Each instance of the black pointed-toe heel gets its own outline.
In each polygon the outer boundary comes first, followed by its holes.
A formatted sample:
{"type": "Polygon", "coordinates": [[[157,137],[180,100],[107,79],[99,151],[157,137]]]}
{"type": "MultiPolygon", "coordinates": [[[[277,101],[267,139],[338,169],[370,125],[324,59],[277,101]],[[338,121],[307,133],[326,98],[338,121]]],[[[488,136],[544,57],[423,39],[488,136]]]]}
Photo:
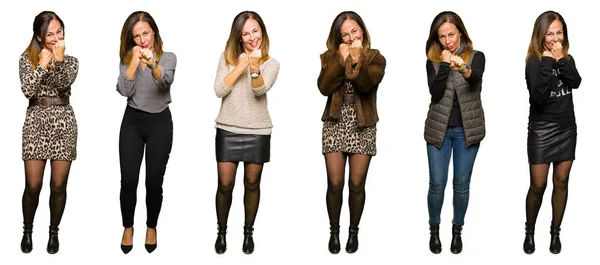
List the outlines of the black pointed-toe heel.
{"type": "Polygon", "coordinates": [[[245,225],[244,228],[244,237],[242,249],[244,254],[252,254],[254,250],[255,246],[253,239],[253,230],[254,230],[252,225],[245,225]]]}
{"type": "Polygon", "coordinates": [[[218,254],[222,254],[226,252],[227,248],[226,240],[227,226],[226,224],[218,224],[218,235],[215,244],[215,252],[218,254]]]}
{"type": "MultiPolygon", "coordinates": [[[[121,244],[120,246],[123,253],[126,254],[127,254],[132,250],[133,246],[134,245],[125,245],[121,244]]],[[[132,231],[131,233],[133,238],[133,232],[134,234],[133,228],[132,226],[132,231]]]]}
{"type": "Polygon", "coordinates": [[[333,254],[337,254],[340,252],[341,246],[340,240],[339,238],[340,230],[340,226],[338,225],[331,225],[330,228],[330,237],[328,246],[329,252],[333,254]]]}
{"type": "Polygon", "coordinates": [[[349,229],[349,233],[347,243],[345,248],[346,252],[351,254],[356,252],[358,249],[359,244],[358,237],[358,233],[359,229],[358,226],[352,225],[350,225],[349,229]]]}
{"type": "Polygon", "coordinates": [[[23,253],[30,253],[32,250],[32,229],[33,225],[31,224],[24,224],[23,231],[23,236],[21,242],[21,249],[23,253]]]}
{"type": "Polygon", "coordinates": [[[462,240],[461,237],[462,226],[458,225],[453,225],[452,228],[452,237],[450,249],[453,254],[458,254],[462,252],[463,246],[462,240]]]}
{"type": "Polygon", "coordinates": [[[526,236],[523,245],[523,249],[526,254],[530,254],[534,253],[535,249],[534,233],[535,231],[535,224],[531,224],[525,223],[525,232],[526,236]]]}
{"type": "Polygon", "coordinates": [[[560,225],[557,225],[551,224],[551,228],[550,233],[551,234],[550,247],[549,249],[551,253],[555,254],[559,254],[561,252],[562,246],[559,235],[560,235],[560,229],[561,231],[560,225]]]}
{"type": "Polygon", "coordinates": [[[58,234],[59,228],[56,226],[52,226],[52,224],[49,228],[49,238],[47,246],[47,252],[50,254],[56,254],[59,250],[59,245],[58,234]]]}
{"type": "MultiPolygon", "coordinates": [[[[148,253],[152,253],[157,247],[157,243],[151,244],[149,244],[145,243],[145,248],[148,253]]],[[[154,229],[155,233],[155,237],[157,237],[157,233],[156,228],[151,228],[154,229]]]]}
{"type": "Polygon", "coordinates": [[[439,235],[439,224],[430,224],[430,233],[429,248],[432,253],[437,254],[441,253],[442,249],[441,241],[439,235]]]}

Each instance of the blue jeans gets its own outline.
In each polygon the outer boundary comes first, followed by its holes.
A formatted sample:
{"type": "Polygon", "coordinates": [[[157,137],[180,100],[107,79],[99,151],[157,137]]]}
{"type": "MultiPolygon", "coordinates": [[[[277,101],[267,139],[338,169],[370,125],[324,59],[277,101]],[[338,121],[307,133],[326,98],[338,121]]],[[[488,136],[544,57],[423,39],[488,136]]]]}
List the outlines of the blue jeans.
{"type": "Polygon", "coordinates": [[[463,127],[448,127],[442,145],[439,149],[433,145],[427,143],[427,150],[430,176],[429,181],[428,199],[429,221],[430,224],[440,224],[440,218],[444,197],[444,193],[448,177],[448,172],[450,159],[452,152],[454,156],[453,163],[454,174],[453,179],[453,204],[454,214],[452,222],[455,225],[464,225],[464,219],[467,209],[469,198],[470,181],[474,163],[479,147],[479,143],[471,145],[467,149],[463,127]]]}

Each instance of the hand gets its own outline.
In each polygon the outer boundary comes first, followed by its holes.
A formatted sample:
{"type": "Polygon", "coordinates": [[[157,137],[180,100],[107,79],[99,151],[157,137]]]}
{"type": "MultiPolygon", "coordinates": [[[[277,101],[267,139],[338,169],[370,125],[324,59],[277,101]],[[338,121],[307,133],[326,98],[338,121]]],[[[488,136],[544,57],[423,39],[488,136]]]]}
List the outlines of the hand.
{"type": "Polygon", "coordinates": [[[236,66],[234,67],[237,68],[240,70],[246,69],[248,67],[249,63],[249,58],[247,54],[245,53],[241,53],[238,58],[238,61],[236,66]]]}
{"type": "Polygon", "coordinates": [[[134,46],[132,49],[132,56],[130,62],[130,64],[136,64],[136,65],[140,63],[141,52],[142,48],[139,46],[134,46]]]}
{"type": "Polygon", "coordinates": [[[447,50],[443,50],[440,57],[440,60],[443,62],[451,63],[450,60],[452,56],[453,56],[451,52],[447,50]]]}
{"type": "Polygon", "coordinates": [[[341,54],[343,61],[344,63],[349,55],[349,45],[345,43],[341,43],[339,47],[339,53],[341,54]]]}
{"type": "Polygon", "coordinates": [[[454,55],[452,55],[450,59],[450,67],[453,71],[454,70],[461,72],[465,70],[466,68],[466,66],[463,59],[461,57],[454,55]]]}
{"type": "Polygon", "coordinates": [[[155,62],[153,52],[146,48],[142,48],[140,51],[140,58],[141,62],[145,64],[150,66],[154,66],[155,64],[155,62]]]}
{"type": "Polygon", "coordinates": [[[56,61],[64,61],[65,43],[64,39],[60,39],[54,44],[52,48],[52,52],[53,56],[56,61]]]}
{"type": "Polygon", "coordinates": [[[350,55],[354,63],[358,63],[359,60],[363,52],[362,40],[357,39],[353,41],[353,42],[350,46],[350,55]]]}
{"type": "Polygon", "coordinates": [[[551,50],[552,56],[556,61],[564,57],[563,51],[563,47],[561,43],[559,42],[555,42],[551,50]]]}
{"type": "Polygon", "coordinates": [[[53,57],[52,52],[49,50],[45,48],[40,52],[39,57],[39,63],[42,68],[45,69],[49,66],[48,65],[53,57]]]}
{"type": "Polygon", "coordinates": [[[261,49],[257,49],[253,51],[252,51],[249,56],[249,63],[251,68],[255,70],[258,69],[259,69],[261,58],[262,60],[262,51],[261,49]]]}
{"type": "Polygon", "coordinates": [[[553,55],[551,51],[545,50],[542,55],[543,56],[549,57],[553,58],[553,55]]]}

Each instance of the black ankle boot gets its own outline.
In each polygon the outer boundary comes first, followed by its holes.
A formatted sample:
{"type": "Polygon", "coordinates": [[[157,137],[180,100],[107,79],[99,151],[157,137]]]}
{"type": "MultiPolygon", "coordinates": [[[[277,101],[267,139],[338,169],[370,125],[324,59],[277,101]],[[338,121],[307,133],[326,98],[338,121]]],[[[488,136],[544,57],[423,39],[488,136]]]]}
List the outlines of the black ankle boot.
{"type": "Polygon", "coordinates": [[[30,253],[32,250],[32,229],[33,225],[31,224],[24,224],[23,231],[23,236],[21,242],[21,249],[23,253],[30,253]]]}
{"type": "Polygon", "coordinates": [[[218,224],[218,235],[215,244],[215,250],[217,254],[224,254],[227,249],[226,239],[227,225],[225,224],[218,224]]]}
{"type": "Polygon", "coordinates": [[[534,253],[535,249],[534,233],[535,229],[535,224],[531,224],[525,223],[525,227],[526,233],[525,231],[526,236],[523,245],[523,249],[526,254],[530,254],[534,253]]]}
{"type": "Polygon", "coordinates": [[[442,249],[441,243],[439,235],[439,224],[430,224],[430,233],[429,248],[432,253],[437,254],[441,253],[442,249]]]}
{"type": "Polygon", "coordinates": [[[245,225],[244,228],[244,237],[242,249],[244,254],[252,254],[253,252],[255,247],[253,239],[253,230],[254,230],[252,225],[245,225]]]}
{"type": "Polygon", "coordinates": [[[358,227],[354,225],[350,225],[349,230],[349,234],[346,246],[346,252],[352,254],[350,253],[355,253],[358,249],[359,244],[358,237],[358,233],[359,229],[358,227]]]}
{"type": "Polygon", "coordinates": [[[453,225],[452,228],[452,239],[450,249],[453,254],[458,254],[462,252],[463,246],[462,240],[461,238],[462,226],[458,225],[453,225]]]}
{"type": "Polygon", "coordinates": [[[59,228],[51,225],[49,228],[49,238],[47,246],[47,252],[50,254],[54,254],[58,252],[59,250],[59,245],[58,234],[59,228]]]}
{"type": "MultiPolygon", "coordinates": [[[[134,245],[123,245],[122,242],[120,246],[122,251],[125,254],[127,254],[132,250],[133,246],[134,245]]],[[[133,236],[133,226],[132,228],[132,238],[133,236]]]]}
{"type": "Polygon", "coordinates": [[[339,231],[340,226],[338,225],[331,225],[330,228],[330,236],[328,248],[329,248],[329,252],[333,254],[337,254],[340,252],[341,246],[340,240],[339,237],[340,229],[339,231]]]}
{"type": "MultiPolygon", "coordinates": [[[[157,247],[157,243],[151,244],[149,244],[145,243],[145,249],[146,249],[148,253],[152,253],[157,247]]],[[[154,229],[155,233],[155,237],[157,237],[157,233],[156,228],[152,228],[150,229],[154,229]]]]}
{"type": "Polygon", "coordinates": [[[559,235],[560,231],[561,230],[560,225],[555,225],[552,223],[550,228],[551,228],[550,232],[551,236],[550,243],[550,252],[554,254],[558,254],[561,252],[562,246],[559,235]]]}

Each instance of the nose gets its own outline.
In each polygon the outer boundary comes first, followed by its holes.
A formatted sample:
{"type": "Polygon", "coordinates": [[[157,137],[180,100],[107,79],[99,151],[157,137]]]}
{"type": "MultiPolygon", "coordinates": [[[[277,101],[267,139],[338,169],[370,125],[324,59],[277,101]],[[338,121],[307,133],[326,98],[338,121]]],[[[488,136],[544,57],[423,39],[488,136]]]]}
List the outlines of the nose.
{"type": "Polygon", "coordinates": [[[555,35],[553,35],[553,38],[554,42],[558,42],[558,37],[555,33],[555,35]]]}

